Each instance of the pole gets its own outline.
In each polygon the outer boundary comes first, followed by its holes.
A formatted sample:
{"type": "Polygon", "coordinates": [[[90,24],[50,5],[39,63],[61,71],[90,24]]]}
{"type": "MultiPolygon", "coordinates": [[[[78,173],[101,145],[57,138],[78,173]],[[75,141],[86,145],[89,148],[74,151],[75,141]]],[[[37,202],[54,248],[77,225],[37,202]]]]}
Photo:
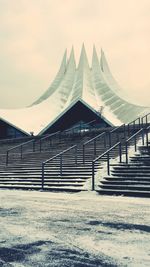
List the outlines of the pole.
{"type": "Polygon", "coordinates": [[[122,147],[120,142],[119,144],[119,151],[120,163],[122,162],[122,147]]]}
{"type": "Polygon", "coordinates": [[[44,175],[45,163],[43,161],[42,166],[42,189],[44,189],[44,175]]]}
{"type": "Polygon", "coordinates": [[[83,164],[85,164],[85,145],[83,143],[83,164]]]}
{"type": "Polygon", "coordinates": [[[9,153],[9,151],[7,151],[6,156],[6,165],[8,165],[9,153]]]}
{"type": "Polygon", "coordinates": [[[110,175],[110,168],[109,155],[109,151],[107,154],[107,174],[110,175]]]}
{"type": "Polygon", "coordinates": [[[128,143],[126,141],[125,146],[126,158],[126,164],[128,164],[128,143]]]}
{"type": "Polygon", "coordinates": [[[95,189],[95,170],[94,161],[92,161],[92,191],[96,190],[95,189]]]}
{"type": "Polygon", "coordinates": [[[60,156],[60,176],[62,176],[62,153],[60,156]]]}

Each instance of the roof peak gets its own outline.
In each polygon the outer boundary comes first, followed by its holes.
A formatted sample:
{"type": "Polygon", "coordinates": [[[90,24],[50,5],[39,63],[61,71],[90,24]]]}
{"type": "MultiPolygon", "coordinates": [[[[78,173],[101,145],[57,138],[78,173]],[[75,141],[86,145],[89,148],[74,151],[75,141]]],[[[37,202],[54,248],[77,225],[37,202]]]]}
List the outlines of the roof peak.
{"type": "Polygon", "coordinates": [[[87,56],[85,46],[83,42],[82,47],[79,60],[78,68],[83,68],[83,66],[88,66],[89,68],[89,64],[87,56]]]}

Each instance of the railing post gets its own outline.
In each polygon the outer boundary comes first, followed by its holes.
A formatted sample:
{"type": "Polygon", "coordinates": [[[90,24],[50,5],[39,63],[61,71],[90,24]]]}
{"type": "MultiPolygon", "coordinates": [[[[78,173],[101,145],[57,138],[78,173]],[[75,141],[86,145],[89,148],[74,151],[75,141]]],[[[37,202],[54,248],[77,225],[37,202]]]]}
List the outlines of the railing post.
{"type": "Polygon", "coordinates": [[[35,140],[33,140],[33,152],[35,152],[35,140]]]}
{"type": "Polygon", "coordinates": [[[137,151],[136,137],[136,136],[135,134],[134,140],[135,152],[137,151]]]}
{"type": "Polygon", "coordinates": [[[96,139],[94,139],[94,154],[96,157],[96,139]]]}
{"type": "Polygon", "coordinates": [[[109,155],[109,151],[107,154],[107,174],[110,175],[110,168],[109,155]]]}
{"type": "Polygon", "coordinates": [[[40,153],[42,149],[42,140],[40,138],[40,153]]]}
{"type": "Polygon", "coordinates": [[[22,150],[22,144],[20,147],[20,155],[22,160],[22,156],[23,152],[22,154],[23,150],[22,152],[23,148],[22,150]]]}
{"type": "Polygon", "coordinates": [[[74,126],[72,129],[72,135],[74,135],[74,126]]]}
{"type": "Polygon", "coordinates": [[[120,142],[119,144],[119,154],[120,164],[122,161],[122,147],[120,142]]]}
{"type": "Polygon", "coordinates": [[[148,129],[146,129],[146,144],[148,148],[148,129]]]}
{"type": "Polygon", "coordinates": [[[52,145],[52,140],[50,136],[49,145],[50,149],[52,145]]]}
{"type": "Polygon", "coordinates": [[[9,157],[9,151],[7,151],[6,154],[6,165],[8,165],[9,157]]]}
{"type": "Polygon", "coordinates": [[[141,127],[143,128],[144,127],[143,122],[143,116],[141,119],[141,127]]]}
{"type": "Polygon", "coordinates": [[[128,126],[128,137],[130,134],[130,124],[126,125],[128,126]]]}
{"type": "Polygon", "coordinates": [[[125,146],[126,158],[126,164],[128,164],[128,143],[126,141],[125,146]]]}
{"type": "Polygon", "coordinates": [[[77,165],[77,146],[75,146],[75,165],[77,165]]]}
{"type": "Polygon", "coordinates": [[[109,136],[109,147],[111,147],[111,132],[108,132],[109,136]]]}
{"type": "Polygon", "coordinates": [[[140,117],[138,118],[139,124],[139,129],[141,129],[141,124],[140,117]]]}
{"type": "Polygon", "coordinates": [[[143,146],[145,142],[144,139],[144,129],[142,129],[142,144],[143,146]]]}
{"type": "Polygon", "coordinates": [[[80,123],[80,137],[81,135],[82,129],[81,122],[80,123]]]}
{"type": "Polygon", "coordinates": [[[124,123],[124,139],[126,139],[126,125],[124,123]]]}
{"type": "Polygon", "coordinates": [[[133,128],[135,132],[135,119],[133,123],[134,127],[133,128]]]}
{"type": "Polygon", "coordinates": [[[62,176],[62,153],[60,156],[60,176],[62,176]]]}
{"type": "Polygon", "coordinates": [[[121,141],[119,139],[119,133],[117,131],[116,135],[117,133],[117,142],[121,141]]]}
{"type": "Polygon", "coordinates": [[[85,164],[85,145],[83,143],[83,164],[85,164]]]}
{"type": "Polygon", "coordinates": [[[58,134],[59,144],[61,141],[61,132],[59,132],[58,134]]]}
{"type": "Polygon", "coordinates": [[[89,126],[89,135],[91,135],[92,129],[93,128],[89,126]]]}
{"type": "Polygon", "coordinates": [[[148,118],[146,114],[146,128],[148,123],[148,118]]]}
{"type": "Polygon", "coordinates": [[[45,167],[45,163],[43,161],[42,166],[42,189],[44,189],[44,173],[45,167]]]}
{"type": "Polygon", "coordinates": [[[95,189],[95,170],[94,161],[92,161],[92,191],[96,190],[95,189]]]}
{"type": "Polygon", "coordinates": [[[104,135],[104,146],[106,149],[106,132],[104,135]]]}

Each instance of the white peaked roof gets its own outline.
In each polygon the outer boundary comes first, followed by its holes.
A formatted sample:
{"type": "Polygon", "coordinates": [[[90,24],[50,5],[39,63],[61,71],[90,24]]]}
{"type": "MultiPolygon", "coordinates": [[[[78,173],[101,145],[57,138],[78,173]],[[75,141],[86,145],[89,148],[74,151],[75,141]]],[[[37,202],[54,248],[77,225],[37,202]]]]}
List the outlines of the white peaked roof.
{"type": "Polygon", "coordinates": [[[73,47],[68,62],[67,59],[67,52],[65,51],[61,65],[55,79],[45,93],[29,107],[20,109],[0,109],[0,118],[5,121],[28,134],[33,131],[35,135],[42,133],[55,122],[79,100],[93,111],[99,111],[101,107],[103,108],[102,115],[103,119],[107,121],[111,125],[120,125],[131,121],[137,117],[150,112],[150,108],[135,105],[131,104],[113,77],[110,71],[103,51],[101,49],[101,56],[100,63],[94,46],[93,50],[92,65],[90,68],[88,61],[84,45],[83,45],[78,66],[76,66],[73,47]]]}

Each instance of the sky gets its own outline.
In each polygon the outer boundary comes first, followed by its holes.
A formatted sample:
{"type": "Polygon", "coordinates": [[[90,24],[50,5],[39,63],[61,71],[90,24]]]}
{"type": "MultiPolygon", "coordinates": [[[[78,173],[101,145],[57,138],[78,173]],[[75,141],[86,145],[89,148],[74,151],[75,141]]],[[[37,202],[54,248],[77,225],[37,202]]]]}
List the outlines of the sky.
{"type": "Polygon", "coordinates": [[[84,42],[89,61],[91,62],[93,43],[95,45],[100,58],[100,49],[103,48],[112,73],[115,78],[121,86],[131,97],[135,102],[144,105],[150,105],[150,0],[54,0],[0,0],[0,108],[15,108],[27,106],[37,99],[49,86],[55,77],[60,65],[66,47],[69,55],[72,45],[74,46],[75,54],[78,63],[82,43],[84,42]]]}

